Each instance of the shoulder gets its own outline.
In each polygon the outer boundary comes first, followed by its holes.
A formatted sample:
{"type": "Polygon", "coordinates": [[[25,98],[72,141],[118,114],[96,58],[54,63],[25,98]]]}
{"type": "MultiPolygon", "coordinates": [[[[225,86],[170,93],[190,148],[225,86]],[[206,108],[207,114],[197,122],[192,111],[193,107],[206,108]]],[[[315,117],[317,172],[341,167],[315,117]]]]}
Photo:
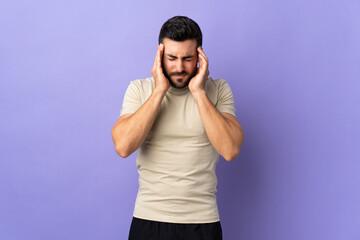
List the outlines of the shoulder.
{"type": "Polygon", "coordinates": [[[136,98],[140,99],[141,103],[143,103],[150,97],[153,90],[155,86],[153,77],[147,77],[149,78],[141,79],[137,79],[130,82],[129,87],[128,85],[127,95],[136,97],[136,98]]]}
{"type": "Polygon", "coordinates": [[[147,77],[149,78],[141,79],[137,79],[130,82],[131,85],[141,88],[153,88],[154,84],[154,80],[153,77],[147,77]]]}
{"type": "Polygon", "coordinates": [[[231,91],[230,87],[226,80],[224,79],[212,79],[210,76],[206,82],[205,87],[206,92],[210,94],[214,94],[218,95],[220,93],[224,91],[231,91]]]}
{"type": "Polygon", "coordinates": [[[221,78],[215,79],[214,79],[210,77],[209,77],[207,81],[206,80],[206,85],[208,85],[208,87],[215,87],[217,88],[223,86],[223,85],[228,83],[227,82],[226,80],[221,78]]]}
{"type": "Polygon", "coordinates": [[[132,88],[136,89],[142,93],[145,94],[150,92],[151,93],[154,87],[155,86],[153,77],[150,77],[142,79],[137,79],[130,82],[129,86],[132,88]]]}

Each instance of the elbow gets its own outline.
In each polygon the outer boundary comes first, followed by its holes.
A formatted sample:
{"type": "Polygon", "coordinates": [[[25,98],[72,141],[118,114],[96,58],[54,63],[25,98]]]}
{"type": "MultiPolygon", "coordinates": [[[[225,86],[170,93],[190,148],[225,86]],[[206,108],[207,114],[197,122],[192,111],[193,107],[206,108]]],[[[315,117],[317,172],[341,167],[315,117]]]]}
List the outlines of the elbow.
{"type": "Polygon", "coordinates": [[[114,128],[113,128],[111,133],[114,144],[115,149],[116,153],[122,157],[123,158],[127,158],[130,154],[131,156],[131,152],[130,152],[128,147],[124,143],[124,141],[121,141],[121,137],[115,134],[117,133],[115,132],[114,128]]]}
{"type": "Polygon", "coordinates": [[[230,162],[236,158],[239,154],[240,150],[241,149],[236,146],[232,146],[234,147],[228,148],[226,152],[223,152],[223,154],[221,154],[226,161],[229,162],[230,162]]]}
{"type": "Polygon", "coordinates": [[[115,145],[115,150],[119,156],[120,155],[122,158],[126,158],[131,155],[131,153],[123,147],[121,145],[117,145],[116,147],[115,145]]]}
{"type": "Polygon", "coordinates": [[[231,162],[233,160],[239,155],[242,143],[243,143],[244,135],[242,132],[240,140],[238,145],[234,146],[233,147],[228,153],[229,154],[224,154],[224,156],[223,156],[226,161],[231,162]]]}
{"type": "Polygon", "coordinates": [[[240,151],[238,150],[240,149],[237,149],[232,152],[228,154],[224,154],[223,158],[224,156],[224,158],[227,162],[231,162],[233,160],[238,156],[240,151]]]}

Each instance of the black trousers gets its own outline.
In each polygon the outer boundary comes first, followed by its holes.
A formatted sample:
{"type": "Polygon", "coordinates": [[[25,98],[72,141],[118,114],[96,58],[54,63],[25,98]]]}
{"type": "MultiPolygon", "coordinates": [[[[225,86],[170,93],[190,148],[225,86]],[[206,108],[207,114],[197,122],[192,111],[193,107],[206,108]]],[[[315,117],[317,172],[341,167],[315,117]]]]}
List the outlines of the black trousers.
{"type": "Polygon", "coordinates": [[[130,229],[129,236],[128,240],[222,240],[222,230],[220,222],[196,224],[184,224],[161,222],[141,219],[134,217],[133,218],[130,229]]]}

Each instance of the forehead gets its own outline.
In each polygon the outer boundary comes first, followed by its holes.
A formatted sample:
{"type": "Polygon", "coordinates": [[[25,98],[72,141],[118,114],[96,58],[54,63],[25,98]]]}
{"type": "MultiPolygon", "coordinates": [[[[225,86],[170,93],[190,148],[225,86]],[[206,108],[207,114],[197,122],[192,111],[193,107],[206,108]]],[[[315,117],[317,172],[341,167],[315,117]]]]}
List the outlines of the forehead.
{"type": "Polygon", "coordinates": [[[195,39],[191,39],[179,42],[180,41],[175,41],[168,38],[163,39],[164,49],[165,54],[170,54],[176,56],[181,57],[189,55],[193,55],[196,53],[197,43],[195,39]]]}

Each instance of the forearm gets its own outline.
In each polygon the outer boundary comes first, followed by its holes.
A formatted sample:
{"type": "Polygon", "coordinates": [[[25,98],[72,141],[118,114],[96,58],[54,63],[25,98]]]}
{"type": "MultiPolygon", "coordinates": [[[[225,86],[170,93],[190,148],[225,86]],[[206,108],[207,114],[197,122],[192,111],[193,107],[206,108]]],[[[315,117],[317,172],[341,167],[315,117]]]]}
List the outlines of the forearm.
{"type": "Polygon", "coordinates": [[[147,136],[152,126],[158,112],[158,110],[164,97],[166,92],[160,91],[154,89],[151,95],[143,105],[133,114],[129,117],[115,124],[112,130],[112,135],[116,150],[119,155],[123,157],[126,157],[130,155],[140,147],[147,136]]]}
{"type": "Polygon", "coordinates": [[[209,99],[206,94],[205,90],[192,94],[197,104],[202,121],[206,132],[209,139],[214,147],[218,153],[224,157],[228,161],[233,160],[239,153],[240,149],[243,139],[243,133],[242,128],[233,122],[227,119],[220,113],[209,99]]]}

